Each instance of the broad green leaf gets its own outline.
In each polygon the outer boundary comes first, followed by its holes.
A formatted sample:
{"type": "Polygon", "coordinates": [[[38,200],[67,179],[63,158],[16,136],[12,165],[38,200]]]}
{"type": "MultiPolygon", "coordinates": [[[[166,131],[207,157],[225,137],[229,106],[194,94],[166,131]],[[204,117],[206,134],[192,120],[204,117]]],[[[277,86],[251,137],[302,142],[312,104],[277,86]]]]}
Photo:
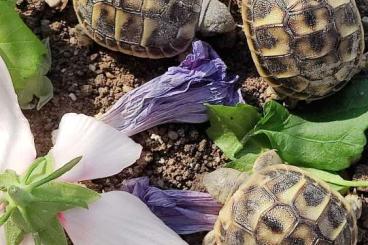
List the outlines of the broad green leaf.
{"type": "Polygon", "coordinates": [[[254,137],[250,138],[244,146],[242,150],[236,154],[236,159],[226,164],[225,167],[236,169],[243,172],[252,172],[253,166],[254,163],[259,156],[270,148],[268,140],[263,138],[264,137],[257,136],[259,137],[254,137]]]}
{"type": "Polygon", "coordinates": [[[12,77],[15,89],[18,95],[19,103],[24,107],[29,107],[34,95],[40,99],[37,106],[39,108],[52,98],[53,94],[52,84],[45,76],[51,66],[50,57],[51,57],[47,48],[32,32],[25,24],[15,10],[13,1],[0,1],[0,55],[5,61],[12,77]]]}
{"type": "Polygon", "coordinates": [[[41,238],[42,245],[66,245],[68,244],[65,233],[57,218],[53,218],[45,229],[39,232],[40,240],[41,238]]]}
{"type": "Polygon", "coordinates": [[[240,107],[223,107],[219,110],[210,112],[211,124],[215,125],[209,135],[222,150],[234,161],[227,166],[245,170],[250,169],[252,162],[264,148],[276,149],[283,160],[294,165],[332,171],[337,171],[345,169],[360,158],[367,141],[365,131],[368,127],[368,78],[360,77],[353,81],[341,91],[335,95],[304,107],[303,110],[291,113],[275,101],[271,101],[265,104],[263,115],[254,128],[250,130],[249,125],[244,127],[245,134],[242,139],[234,136],[242,125],[241,120],[234,120],[229,124],[220,119],[225,115],[235,113],[247,115],[248,111],[240,107]],[[258,139],[260,135],[267,137],[267,142],[258,139]]]}
{"type": "Polygon", "coordinates": [[[211,127],[207,131],[208,135],[225,154],[229,158],[234,160],[236,159],[235,154],[240,151],[243,147],[241,140],[256,124],[259,119],[260,119],[260,115],[255,107],[250,106],[245,104],[239,104],[233,107],[220,105],[207,105],[209,117],[211,123],[211,127]]]}
{"type": "MultiPolygon", "coordinates": [[[[343,120],[319,121],[313,121],[307,120],[299,116],[291,114],[282,106],[276,102],[272,101],[266,104],[264,108],[264,116],[257,125],[254,134],[263,134],[267,136],[270,142],[272,148],[277,149],[282,159],[294,165],[334,171],[341,170],[346,168],[359,159],[366,143],[366,139],[364,133],[365,128],[368,126],[368,114],[364,114],[343,120]]],[[[347,107],[345,113],[347,116],[351,108],[347,107]]],[[[368,111],[368,100],[366,105],[368,111]]],[[[321,117],[325,117],[322,112],[321,117]]],[[[368,91],[368,86],[365,86],[368,91]]]]}
{"type": "Polygon", "coordinates": [[[11,216],[11,219],[10,217],[6,223],[5,222],[4,228],[6,239],[6,245],[19,245],[23,239],[24,235],[24,232],[16,225],[11,216]]]}

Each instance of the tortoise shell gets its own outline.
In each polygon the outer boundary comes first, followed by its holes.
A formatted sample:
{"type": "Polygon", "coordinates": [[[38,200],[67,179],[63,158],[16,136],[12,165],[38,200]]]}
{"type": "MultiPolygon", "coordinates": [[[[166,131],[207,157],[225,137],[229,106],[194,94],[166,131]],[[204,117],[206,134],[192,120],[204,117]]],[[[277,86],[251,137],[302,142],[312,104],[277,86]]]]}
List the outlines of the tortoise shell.
{"type": "Polygon", "coordinates": [[[341,245],[356,244],[357,240],[357,231],[356,218],[349,203],[337,192],[331,189],[327,184],[322,181],[315,179],[306,172],[296,167],[280,164],[267,167],[256,173],[236,191],[223,207],[216,222],[214,229],[216,244],[236,245],[245,244],[249,245],[256,244],[278,245],[283,244],[337,244],[341,245]]]}
{"type": "Polygon", "coordinates": [[[364,36],[361,18],[354,0],[243,0],[242,13],[244,24],[244,30],[252,57],[259,73],[274,89],[278,93],[287,97],[299,100],[313,100],[325,97],[339,90],[358,72],[364,49],[364,36]]]}
{"type": "Polygon", "coordinates": [[[73,5],[79,21],[88,36],[104,47],[131,55],[147,58],[158,58],[171,57],[186,50],[194,36],[201,9],[201,0],[73,0],[73,5]]]}

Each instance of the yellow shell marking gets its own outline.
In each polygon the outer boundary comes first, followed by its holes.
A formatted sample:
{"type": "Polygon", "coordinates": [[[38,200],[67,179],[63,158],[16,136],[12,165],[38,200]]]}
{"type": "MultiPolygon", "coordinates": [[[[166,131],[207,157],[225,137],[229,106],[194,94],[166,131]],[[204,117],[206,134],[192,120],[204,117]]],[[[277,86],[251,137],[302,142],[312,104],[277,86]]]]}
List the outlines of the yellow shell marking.
{"type": "Polygon", "coordinates": [[[289,21],[290,29],[297,35],[305,35],[309,34],[326,29],[328,24],[329,24],[329,13],[327,8],[318,8],[320,9],[312,10],[308,10],[298,14],[293,14],[289,17],[289,21]]]}
{"type": "Polygon", "coordinates": [[[281,26],[277,27],[275,27],[264,29],[260,29],[256,31],[256,34],[257,40],[260,45],[260,50],[263,56],[271,56],[287,54],[291,51],[289,45],[290,41],[288,33],[286,33],[284,28],[281,26]]]}
{"type": "Polygon", "coordinates": [[[328,4],[332,6],[334,8],[336,8],[345,4],[351,3],[350,2],[350,0],[326,0],[328,4]]]}
{"type": "Polygon", "coordinates": [[[141,16],[129,13],[121,10],[117,10],[116,17],[116,24],[115,39],[123,41],[132,43],[139,44],[143,30],[143,19],[141,16]]]}

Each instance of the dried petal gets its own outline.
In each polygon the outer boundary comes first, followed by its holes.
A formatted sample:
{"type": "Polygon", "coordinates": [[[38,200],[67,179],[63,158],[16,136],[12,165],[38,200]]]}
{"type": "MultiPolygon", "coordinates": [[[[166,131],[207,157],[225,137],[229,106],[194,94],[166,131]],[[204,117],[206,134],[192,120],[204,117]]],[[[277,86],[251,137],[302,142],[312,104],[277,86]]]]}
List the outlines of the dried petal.
{"type": "Polygon", "coordinates": [[[214,50],[205,42],[197,41],[193,43],[193,53],[189,54],[183,62],[177,67],[171,67],[166,73],[131,91],[118,100],[116,104],[106,113],[102,115],[100,119],[130,136],[157,125],[172,122],[202,123],[208,120],[205,103],[232,105],[238,103],[243,102],[240,91],[236,89],[236,82],[239,77],[231,77],[227,76],[226,71],[227,67],[214,50]]]}
{"type": "Polygon", "coordinates": [[[140,198],[151,210],[158,217],[169,227],[179,234],[189,234],[204,231],[212,230],[219,211],[221,209],[221,205],[214,200],[209,194],[200,192],[179,190],[162,190],[158,188],[150,186],[148,177],[142,177],[129,180],[123,183],[122,190],[126,191],[140,198]]]}

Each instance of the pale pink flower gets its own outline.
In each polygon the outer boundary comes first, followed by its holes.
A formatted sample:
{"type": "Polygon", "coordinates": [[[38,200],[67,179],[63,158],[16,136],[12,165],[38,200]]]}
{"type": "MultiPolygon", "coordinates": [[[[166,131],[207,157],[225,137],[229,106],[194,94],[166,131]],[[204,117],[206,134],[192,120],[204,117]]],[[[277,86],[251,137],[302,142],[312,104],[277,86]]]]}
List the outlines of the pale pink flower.
{"type": "MultiPolygon", "coordinates": [[[[59,218],[62,225],[75,245],[117,245],[126,244],[130,245],[163,244],[173,245],[180,244],[186,244],[176,233],[171,230],[149,210],[147,206],[136,197],[120,190],[101,194],[101,198],[94,203],[90,204],[89,209],[75,208],[62,213],[59,218]]],[[[128,137],[117,130],[91,117],[79,114],[65,114],[62,119],[56,137],[54,146],[49,153],[54,161],[55,170],[75,157],[84,156],[79,164],[68,173],[61,177],[61,181],[76,182],[91,179],[101,178],[113,175],[132,164],[139,158],[142,147],[128,137]]],[[[0,57],[0,171],[7,169],[15,170],[19,174],[23,173],[36,157],[34,141],[29,124],[19,107],[17,99],[9,73],[3,60],[0,57]]],[[[2,226],[0,232],[0,244],[6,244],[2,226]]],[[[32,238],[28,235],[22,244],[34,244],[32,238]]]]}

